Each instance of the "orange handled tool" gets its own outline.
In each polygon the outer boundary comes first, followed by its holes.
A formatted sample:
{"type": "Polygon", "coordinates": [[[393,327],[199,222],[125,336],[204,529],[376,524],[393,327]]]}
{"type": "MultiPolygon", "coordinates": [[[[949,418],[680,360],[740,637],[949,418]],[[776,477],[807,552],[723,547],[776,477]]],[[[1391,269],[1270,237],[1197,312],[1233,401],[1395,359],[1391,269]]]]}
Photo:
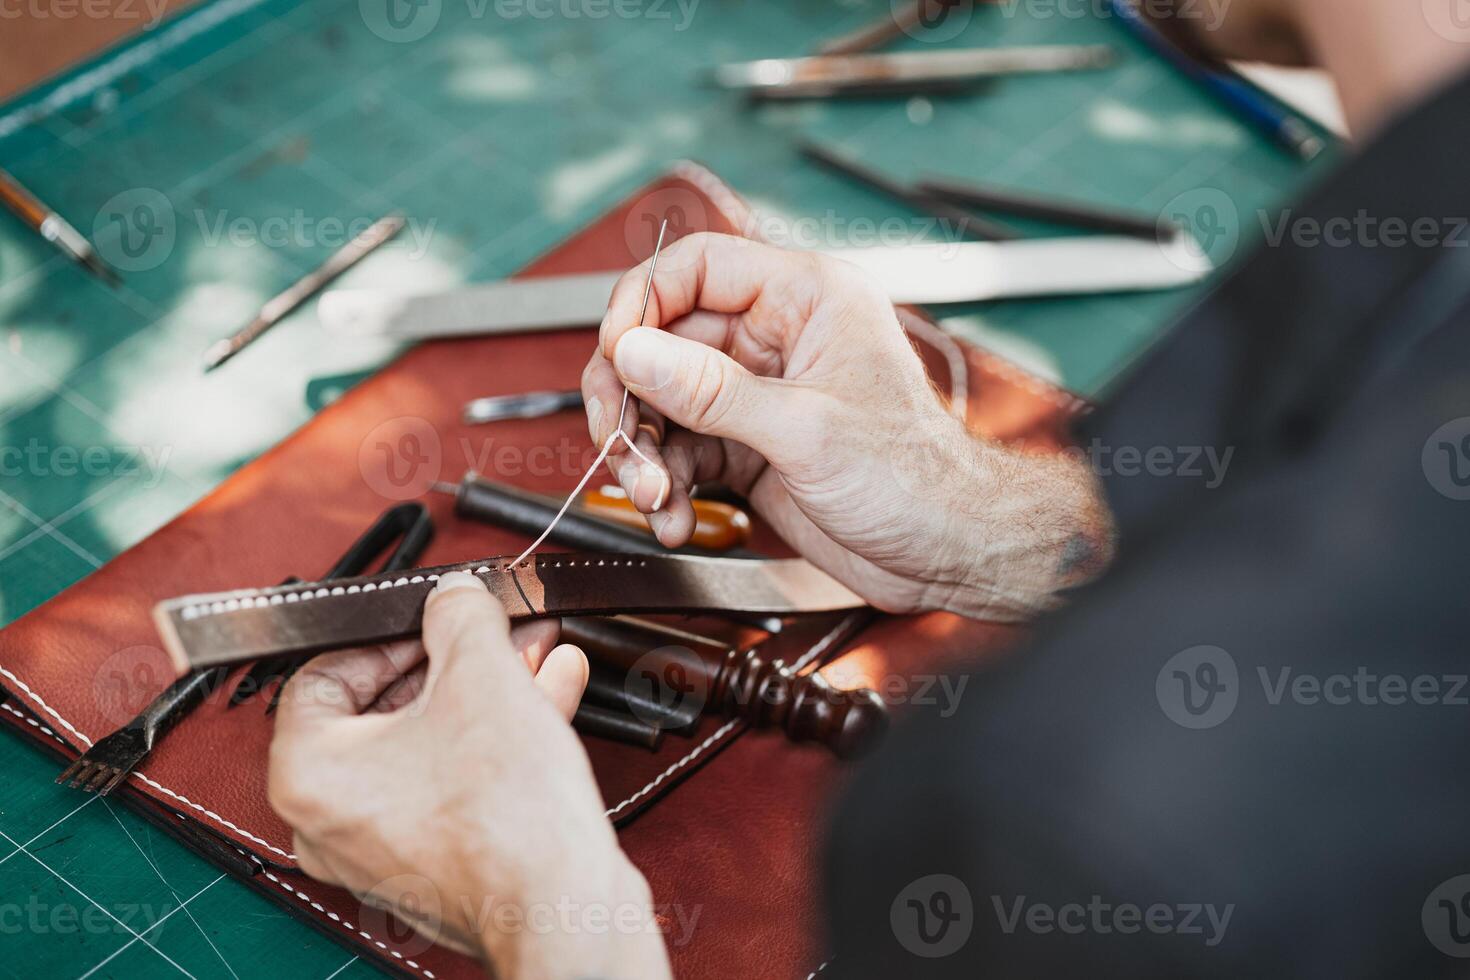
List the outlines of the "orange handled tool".
{"type": "MultiPolygon", "coordinates": [[[[751,530],[750,518],[744,511],[724,502],[696,499],[692,501],[696,519],[696,526],[690,543],[696,547],[718,551],[724,551],[744,545],[749,541],[751,530]]],[[[646,519],[620,489],[615,487],[602,487],[586,491],[577,501],[577,506],[592,515],[641,531],[649,531],[646,519]]]]}

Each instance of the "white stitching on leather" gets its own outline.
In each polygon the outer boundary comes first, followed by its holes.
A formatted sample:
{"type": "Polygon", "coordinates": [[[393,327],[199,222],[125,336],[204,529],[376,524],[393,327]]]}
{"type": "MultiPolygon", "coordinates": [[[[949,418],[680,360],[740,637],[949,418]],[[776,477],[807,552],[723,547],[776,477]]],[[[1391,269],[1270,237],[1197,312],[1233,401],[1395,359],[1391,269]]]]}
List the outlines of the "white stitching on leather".
{"type": "MultiPolygon", "coordinates": [[[[244,590],[228,598],[185,606],[177,610],[179,617],[187,621],[235,612],[245,608],[256,608],[287,603],[299,603],[331,596],[375,591],[438,580],[437,573],[345,586],[312,585],[297,592],[283,592],[273,588],[269,590],[244,590]]],[[[555,555],[532,557],[537,566],[566,567],[645,567],[648,560],[603,558],[578,561],[555,555]]],[[[482,575],[494,572],[508,572],[510,565],[477,565],[472,562],[446,570],[443,574],[462,571],[482,575]]]]}
{"type": "Polygon", "coordinates": [[[813,980],[827,968],[833,958],[826,959],[807,976],[806,980],[813,980]]]}
{"type": "Polygon", "coordinates": [[[436,975],[376,938],[366,931],[347,921],[337,914],[329,910],[306,894],[260,865],[262,873],[270,880],[308,905],[309,907],[341,925],[350,932],[365,939],[403,963],[417,971],[430,980],[436,980],[436,975]]]}
{"type": "Polygon", "coordinates": [[[89,747],[92,745],[92,740],[78,730],[49,705],[33,690],[9,670],[0,665],[0,674],[10,679],[28,695],[45,711],[58,721],[60,725],[72,733],[89,747]]]}
{"type": "Polygon", "coordinates": [[[630,804],[650,792],[676,771],[686,765],[725,735],[739,723],[740,719],[736,718],[725,723],[697,747],[670,766],[642,788],[616,806],[606,811],[604,816],[611,817],[630,804]]]}
{"type": "Polygon", "coordinates": [[[52,738],[62,745],[69,748],[69,744],[50,728],[43,724],[33,717],[18,710],[8,703],[0,703],[0,707],[12,714],[29,725],[36,728],[52,738]]]}
{"type": "MultiPolygon", "coordinates": [[[[294,862],[296,856],[243,829],[233,822],[177,793],[139,772],[134,772],[129,775],[142,781],[227,828],[287,859],[294,862]]],[[[93,741],[64,718],[20,678],[0,665],[0,674],[10,679],[20,688],[39,706],[88,747],[93,746],[93,741]]]]}

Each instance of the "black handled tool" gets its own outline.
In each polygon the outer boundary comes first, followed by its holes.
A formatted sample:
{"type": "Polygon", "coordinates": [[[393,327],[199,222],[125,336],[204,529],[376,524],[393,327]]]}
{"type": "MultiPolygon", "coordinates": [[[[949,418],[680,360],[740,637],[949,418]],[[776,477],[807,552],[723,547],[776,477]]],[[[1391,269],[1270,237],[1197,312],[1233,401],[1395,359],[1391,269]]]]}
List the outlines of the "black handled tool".
{"type": "MultiPolygon", "coordinates": [[[[323,580],[353,577],[366,573],[376,558],[391,547],[393,549],[378,571],[394,571],[412,567],[432,540],[434,528],[426,507],[422,503],[408,502],[389,509],[352,545],[324,576],[323,580]]],[[[229,707],[235,707],[276,682],[280,682],[267,705],[268,714],[276,710],[282,690],[289,679],[309,657],[294,654],[266,658],[255,663],[242,677],[230,697],[229,707]]]]}
{"type": "MultiPolygon", "coordinates": [[[[232,667],[222,666],[189,673],[172,684],[126,725],[97,741],[60,774],[56,780],[84,791],[107,795],[148,758],[155,745],[224,683],[232,667]]],[[[399,541],[387,563],[393,567],[408,567],[417,559],[432,536],[433,528],[426,509],[419,503],[406,503],[386,511],[328,572],[327,579],[360,574],[382,550],[399,541]]],[[[278,677],[283,684],[305,659],[294,655],[268,659],[255,664],[232,693],[230,705],[236,705],[278,677]]]]}

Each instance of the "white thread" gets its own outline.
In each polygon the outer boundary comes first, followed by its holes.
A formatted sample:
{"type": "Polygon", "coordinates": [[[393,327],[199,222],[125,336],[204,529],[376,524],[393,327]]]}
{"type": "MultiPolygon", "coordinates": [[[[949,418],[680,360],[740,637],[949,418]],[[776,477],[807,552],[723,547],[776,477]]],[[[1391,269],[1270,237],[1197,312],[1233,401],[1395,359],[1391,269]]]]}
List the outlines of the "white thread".
{"type": "Polygon", "coordinates": [[[615,432],[608,438],[599,454],[576,486],[568,496],[546,529],[519,555],[507,564],[507,570],[513,569],[529,556],[544,542],[567,512],[574,501],[609,454],[614,443],[621,438],[632,452],[651,466],[657,467],[655,463],[639,449],[627,436],[623,428],[630,393],[625,389],[621,408],[615,432]]]}
{"type": "Polygon", "coordinates": [[[302,891],[270,872],[257,860],[256,862],[265,876],[314,910],[323,914],[349,931],[367,940],[382,949],[431,980],[437,980],[436,975],[413,960],[406,958],[366,931],[361,929],[329,910],[302,891]]]}
{"type": "MultiPolygon", "coordinates": [[[[658,469],[653,461],[636,447],[632,439],[624,433],[623,428],[630,396],[629,391],[625,388],[615,431],[608,438],[597,457],[547,527],[528,548],[507,565],[507,571],[512,570],[544,542],[567,512],[574,500],[609,454],[615,441],[621,438],[631,451],[651,467],[658,469]]],[[[668,222],[666,218],[660,226],[646,281],[639,318],[640,325],[645,321],[648,304],[652,289],[654,276],[667,229],[668,222]]]]}

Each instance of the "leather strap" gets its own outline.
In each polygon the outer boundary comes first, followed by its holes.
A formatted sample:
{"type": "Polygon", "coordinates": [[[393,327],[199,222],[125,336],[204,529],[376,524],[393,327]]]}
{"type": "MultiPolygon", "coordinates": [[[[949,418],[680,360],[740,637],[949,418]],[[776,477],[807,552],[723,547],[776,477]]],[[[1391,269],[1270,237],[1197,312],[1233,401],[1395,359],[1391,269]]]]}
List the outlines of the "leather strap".
{"type": "Polygon", "coordinates": [[[313,652],[389,641],[419,634],[424,601],[442,573],[464,570],[478,575],[514,619],[538,616],[733,610],[777,614],[836,611],[864,605],[857,596],[803,559],[760,560],[675,556],[556,554],[533,557],[510,571],[507,558],[311,583],[175,598],[156,605],[153,616],[163,642],[178,672],[291,652],[313,652]]]}

